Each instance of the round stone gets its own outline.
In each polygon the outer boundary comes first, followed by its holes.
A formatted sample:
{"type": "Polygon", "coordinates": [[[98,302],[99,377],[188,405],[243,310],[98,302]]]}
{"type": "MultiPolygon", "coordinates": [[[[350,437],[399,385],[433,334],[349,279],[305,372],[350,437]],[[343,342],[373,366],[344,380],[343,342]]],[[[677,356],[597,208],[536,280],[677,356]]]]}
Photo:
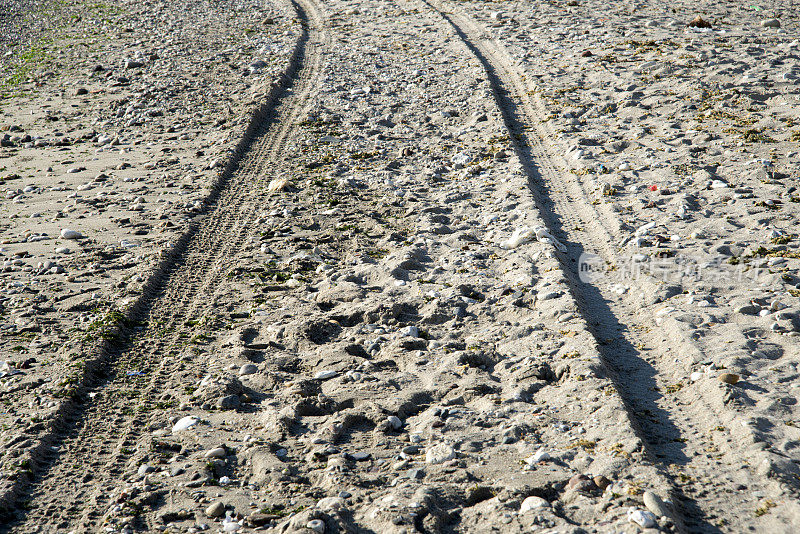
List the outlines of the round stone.
{"type": "Polygon", "coordinates": [[[542,510],[546,509],[550,507],[550,503],[546,500],[540,497],[536,496],[528,496],[522,503],[520,509],[520,513],[525,513],[532,510],[542,510]]]}
{"type": "Polygon", "coordinates": [[[210,518],[214,518],[223,516],[225,512],[225,506],[222,502],[218,501],[208,506],[205,511],[206,516],[210,518]]]}
{"type": "Polygon", "coordinates": [[[242,376],[249,375],[257,373],[258,369],[257,366],[251,363],[249,363],[242,366],[241,367],[239,371],[239,375],[242,376]]]}
{"type": "Polygon", "coordinates": [[[719,375],[719,380],[727,384],[733,385],[737,384],[740,378],[739,375],[734,374],[730,373],[723,373],[719,375]]]}
{"type": "Polygon", "coordinates": [[[65,228],[60,231],[61,238],[66,239],[74,240],[79,239],[83,237],[82,233],[76,230],[65,228]]]}
{"type": "Polygon", "coordinates": [[[209,450],[204,454],[204,458],[223,458],[227,455],[226,450],[222,447],[218,447],[209,450]]]}

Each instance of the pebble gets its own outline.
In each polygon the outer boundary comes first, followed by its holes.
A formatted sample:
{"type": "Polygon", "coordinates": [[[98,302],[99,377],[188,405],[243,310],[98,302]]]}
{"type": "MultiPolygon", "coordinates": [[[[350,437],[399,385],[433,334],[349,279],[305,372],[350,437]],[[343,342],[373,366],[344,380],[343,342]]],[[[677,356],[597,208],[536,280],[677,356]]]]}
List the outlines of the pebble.
{"type": "Polygon", "coordinates": [[[737,384],[740,378],[739,375],[734,374],[730,373],[723,373],[719,375],[719,380],[727,384],[733,385],[737,384]]]}
{"type": "Polygon", "coordinates": [[[214,518],[223,516],[225,512],[225,505],[221,501],[217,501],[208,506],[205,511],[205,515],[210,518],[214,518]]]}
{"type": "Polygon", "coordinates": [[[524,499],[520,507],[520,513],[525,513],[532,510],[542,510],[546,509],[550,507],[550,503],[546,500],[540,497],[536,496],[530,496],[524,499]]]}
{"type": "Polygon", "coordinates": [[[448,443],[440,443],[427,449],[426,454],[426,463],[431,464],[440,464],[453,459],[456,457],[455,451],[448,443]]]}
{"type": "Polygon", "coordinates": [[[186,430],[194,426],[199,422],[199,418],[195,416],[186,416],[177,421],[172,428],[172,434],[186,430]]]}
{"type": "Polygon", "coordinates": [[[204,458],[223,458],[227,455],[226,450],[222,447],[218,447],[209,450],[204,454],[204,458]]]}
{"type": "Polygon", "coordinates": [[[326,512],[333,511],[338,511],[344,509],[346,506],[344,500],[340,497],[326,497],[318,500],[316,507],[321,510],[326,512]]]}
{"type": "Polygon", "coordinates": [[[251,363],[249,363],[244,365],[240,367],[239,374],[240,376],[249,375],[257,373],[258,369],[257,366],[251,363]]]}
{"type": "Polygon", "coordinates": [[[402,420],[398,417],[394,415],[387,417],[387,420],[394,430],[399,430],[403,425],[403,424],[402,420]]]}
{"type": "Polygon", "coordinates": [[[656,517],[650,512],[632,507],[630,507],[627,513],[628,520],[637,524],[643,528],[652,528],[657,526],[656,517]]]}
{"type": "Polygon", "coordinates": [[[310,521],[306,524],[306,528],[318,533],[321,534],[325,532],[325,525],[323,521],[319,519],[315,519],[310,521]]]}
{"type": "Polygon", "coordinates": [[[780,28],[781,24],[780,20],[776,18],[771,18],[773,19],[767,19],[763,20],[760,22],[760,26],[764,28],[780,28]]]}
{"type": "Polygon", "coordinates": [[[61,238],[74,240],[79,239],[83,237],[82,233],[73,229],[63,228],[60,233],[61,238]]]}
{"type": "Polygon", "coordinates": [[[703,19],[699,14],[691,21],[688,24],[689,27],[702,28],[712,28],[711,24],[703,19]]]}
{"type": "Polygon", "coordinates": [[[406,337],[410,337],[419,338],[419,331],[418,327],[414,326],[410,326],[400,329],[400,335],[406,337]]]}
{"type": "Polygon", "coordinates": [[[532,465],[542,461],[547,461],[551,459],[551,455],[543,449],[539,449],[535,453],[524,460],[528,465],[532,465]]]}
{"type": "Polygon", "coordinates": [[[151,466],[146,464],[141,464],[143,465],[140,465],[137,471],[138,475],[141,476],[152,472],[155,471],[155,468],[151,466]]]}
{"type": "Polygon", "coordinates": [[[332,370],[327,370],[323,371],[320,371],[315,374],[314,377],[317,380],[326,380],[335,377],[337,374],[337,372],[332,370]]]}
{"type": "Polygon", "coordinates": [[[229,516],[227,516],[223,521],[222,532],[236,532],[241,528],[241,524],[229,516]]]}
{"type": "Polygon", "coordinates": [[[606,489],[612,482],[606,477],[602,475],[597,476],[593,477],[593,481],[598,488],[602,491],[606,489]]]}
{"type": "Polygon", "coordinates": [[[669,509],[662,499],[656,494],[649,490],[644,492],[643,497],[643,501],[648,510],[652,512],[657,517],[668,517],[671,515],[669,509]]]}

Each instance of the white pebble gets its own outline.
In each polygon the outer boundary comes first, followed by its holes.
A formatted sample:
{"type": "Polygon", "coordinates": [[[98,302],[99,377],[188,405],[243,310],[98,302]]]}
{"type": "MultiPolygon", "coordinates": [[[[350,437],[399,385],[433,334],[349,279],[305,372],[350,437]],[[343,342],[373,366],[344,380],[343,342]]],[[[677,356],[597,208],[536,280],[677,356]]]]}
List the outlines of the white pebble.
{"type": "Polygon", "coordinates": [[[62,239],[79,239],[83,237],[81,232],[71,229],[66,228],[61,230],[60,234],[62,239]]]}
{"type": "Polygon", "coordinates": [[[225,449],[221,447],[217,447],[209,450],[204,454],[204,458],[223,458],[227,455],[225,449]]]}
{"type": "Polygon", "coordinates": [[[431,464],[440,464],[455,458],[456,456],[455,450],[447,443],[440,443],[427,449],[426,454],[426,463],[431,464]]]}
{"type": "Polygon", "coordinates": [[[535,453],[524,460],[528,465],[532,465],[539,462],[543,461],[547,461],[551,459],[551,456],[543,449],[541,448],[535,453]]]}
{"type": "Polygon", "coordinates": [[[177,421],[172,428],[172,433],[174,434],[188,429],[194,426],[199,422],[199,418],[195,416],[186,416],[177,421]]]}
{"type": "Polygon", "coordinates": [[[522,503],[520,509],[520,513],[525,513],[532,510],[542,510],[546,509],[550,507],[550,503],[546,500],[540,497],[534,496],[528,496],[522,503]]]}
{"type": "Polygon", "coordinates": [[[655,515],[650,512],[630,507],[627,513],[628,520],[637,524],[643,528],[652,528],[657,526],[655,515]]]}
{"type": "Polygon", "coordinates": [[[314,376],[315,379],[320,380],[326,380],[335,377],[337,374],[337,372],[333,370],[324,370],[326,371],[321,371],[317,372],[314,376]]]}
{"type": "Polygon", "coordinates": [[[403,425],[403,424],[402,420],[398,417],[394,415],[387,417],[387,420],[390,424],[394,430],[399,430],[403,425]]]}
{"type": "Polygon", "coordinates": [[[240,376],[249,375],[257,373],[258,369],[257,366],[251,363],[249,363],[244,365],[240,367],[239,374],[240,376]]]}

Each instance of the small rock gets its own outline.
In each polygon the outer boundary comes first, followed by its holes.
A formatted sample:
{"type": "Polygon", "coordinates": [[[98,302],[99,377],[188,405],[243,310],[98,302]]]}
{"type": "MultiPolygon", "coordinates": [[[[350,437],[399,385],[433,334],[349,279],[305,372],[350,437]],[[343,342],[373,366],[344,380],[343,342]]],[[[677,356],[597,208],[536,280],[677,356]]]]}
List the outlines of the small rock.
{"type": "Polygon", "coordinates": [[[234,410],[238,408],[241,404],[241,400],[239,395],[230,395],[219,398],[217,402],[217,408],[224,410],[234,410]]]}
{"type": "Polygon", "coordinates": [[[337,374],[337,372],[333,370],[324,370],[326,371],[321,371],[317,372],[314,376],[315,379],[320,380],[326,380],[335,377],[337,374]]]}
{"type": "Polygon", "coordinates": [[[671,516],[670,511],[662,499],[656,494],[651,491],[645,491],[643,495],[643,501],[646,507],[657,517],[671,516]]]}
{"type": "Polygon", "coordinates": [[[82,233],[78,231],[66,228],[61,230],[60,234],[61,238],[66,239],[73,239],[71,240],[79,239],[83,237],[82,233]]]}
{"type": "Polygon", "coordinates": [[[723,373],[719,375],[719,380],[726,384],[735,385],[740,379],[739,375],[734,374],[730,373],[723,373]]]}
{"type": "Polygon", "coordinates": [[[522,503],[520,509],[520,513],[525,513],[532,510],[542,510],[546,509],[550,507],[550,503],[546,500],[540,497],[536,496],[528,496],[522,503]]]}
{"type": "Polygon", "coordinates": [[[688,24],[689,27],[702,28],[712,28],[711,24],[703,19],[699,14],[691,21],[688,24]]]}
{"type": "Polygon", "coordinates": [[[602,475],[598,475],[593,478],[593,481],[597,487],[601,490],[605,490],[612,482],[606,477],[602,475]]]}
{"type": "Polygon", "coordinates": [[[217,501],[208,506],[205,511],[205,515],[210,518],[222,517],[225,512],[225,505],[221,501],[217,501]]]}
{"type": "Polygon", "coordinates": [[[627,514],[628,520],[637,524],[643,528],[652,528],[657,526],[656,517],[650,512],[630,507],[627,514]]]}
{"type": "Polygon", "coordinates": [[[240,368],[239,373],[240,376],[249,375],[257,373],[258,369],[257,366],[251,363],[249,363],[244,365],[240,368]]]}
{"type": "Polygon", "coordinates": [[[199,418],[195,416],[186,416],[177,421],[172,428],[172,434],[186,430],[194,426],[199,422],[199,418]]]}
{"type": "Polygon", "coordinates": [[[763,20],[760,22],[760,26],[764,28],[780,28],[781,26],[780,20],[776,18],[771,18],[773,19],[767,19],[763,20]]]}
{"type": "Polygon", "coordinates": [[[155,467],[145,464],[141,464],[143,465],[140,465],[137,471],[138,475],[141,476],[152,472],[155,471],[155,467]]]}
{"type": "Polygon", "coordinates": [[[399,417],[398,417],[394,415],[387,417],[387,420],[394,430],[399,430],[403,425],[402,419],[401,421],[399,417]]]}
{"type": "Polygon", "coordinates": [[[453,459],[456,457],[455,451],[448,443],[440,443],[427,449],[426,454],[426,463],[431,464],[440,464],[453,459]]]}
{"type": "Polygon", "coordinates": [[[550,460],[551,456],[543,449],[539,449],[535,453],[524,460],[528,465],[532,465],[540,462],[550,460]]]}
{"type": "Polygon", "coordinates": [[[218,447],[209,450],[204,454],[204,458],[224,458],[227,454],[226,449],[222,447],[218,447]]]}
{"type": "Polygon", "coordinates": [[[323,534],[325,531],[325,525],[323,521],[319,519],[315,519],[310,521],[306,524],[306,528],[318,533],[323,534]]]}

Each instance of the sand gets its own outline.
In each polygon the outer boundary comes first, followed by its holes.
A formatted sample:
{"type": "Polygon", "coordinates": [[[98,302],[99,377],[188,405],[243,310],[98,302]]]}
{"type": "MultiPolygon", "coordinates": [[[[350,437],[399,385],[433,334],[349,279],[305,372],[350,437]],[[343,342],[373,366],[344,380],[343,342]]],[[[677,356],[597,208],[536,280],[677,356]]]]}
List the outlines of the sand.
{"type": "Polygon", "coordinates": [[[794,532],[800,524],[797,338],[800,326],[797,232],[798,64],[797,18],[784,6],[594,1],[497,3],[465,1],[115,2],[39,6],[24,39],[11,43],[1,62],[0,139],[2,292],[0,323],[0,509],[10,532],[419,532],[794,532]]]}

